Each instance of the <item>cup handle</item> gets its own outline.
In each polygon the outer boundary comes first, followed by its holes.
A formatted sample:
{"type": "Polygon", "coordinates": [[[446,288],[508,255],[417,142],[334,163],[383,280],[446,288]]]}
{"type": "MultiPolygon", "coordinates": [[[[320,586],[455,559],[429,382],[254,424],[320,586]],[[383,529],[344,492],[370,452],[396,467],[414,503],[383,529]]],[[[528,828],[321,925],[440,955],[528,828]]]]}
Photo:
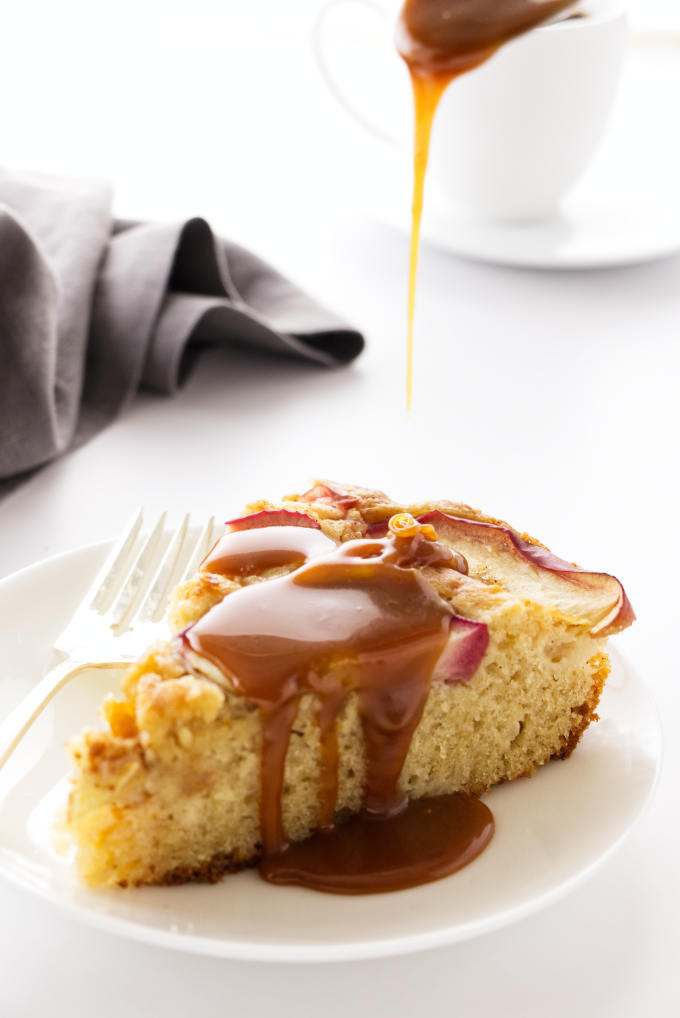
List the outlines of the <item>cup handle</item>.
{"type": "Polygon", "coordinates": [[[402,142],[371,119],[365,116],[357,106],[349,100],[331,68],[327,55],[327,18],[333,9],[350,4],[359,5],[371,11],[383,19],[388,18],[388,12],[378,3],[373,0],[329,0],[316,17],[312,26],[311,39],[313,51],[321,74],[328,89],[340,106],[367,131],[384,142],[401,149],[403,148],[402,142]]]}

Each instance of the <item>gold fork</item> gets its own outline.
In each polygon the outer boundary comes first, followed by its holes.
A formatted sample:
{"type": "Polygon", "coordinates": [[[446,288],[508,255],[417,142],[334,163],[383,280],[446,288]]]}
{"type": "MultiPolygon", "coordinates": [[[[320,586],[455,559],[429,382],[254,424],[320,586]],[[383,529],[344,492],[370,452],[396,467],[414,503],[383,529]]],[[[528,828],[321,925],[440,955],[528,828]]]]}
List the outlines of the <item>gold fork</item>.
{"type": "Polygon", "coordinates": [[[4,765],[27,731],[58,692],[75,676],[88,669],[121,668],[134,659],[160,634],[168,609],[171,590],[179,583],[191,576],[215,540],[217,528],[212,517],[202,526],[190,526],[190,515],[186,515],[174,532],[166,530],[166,512],[160,516],[150,530],[144,527],[144,513],[140,508],[112,548],[93,583],[69,622],[54,643],[56,664],[0,724],[0,769],[4,765]]]}

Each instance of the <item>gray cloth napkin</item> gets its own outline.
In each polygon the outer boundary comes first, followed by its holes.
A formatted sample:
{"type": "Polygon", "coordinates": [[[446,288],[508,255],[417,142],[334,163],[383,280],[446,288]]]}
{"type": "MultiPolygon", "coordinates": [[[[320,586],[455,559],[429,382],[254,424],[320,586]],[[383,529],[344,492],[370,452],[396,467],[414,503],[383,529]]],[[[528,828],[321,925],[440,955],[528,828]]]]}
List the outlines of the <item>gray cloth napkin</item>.
{"type": "Polygon", "coordinates": [[[111,214],[112,189],[105,183],[0,172],[0,498],[38,467],[89,439],[117,415],[141,385],[171,395],[184,378],[192,351],[204,343],[240,344],[261,351],[301,358],[329,367],[346,364],[362,352],[363,337],[250,252],[234,244],[216,239],[204,219],[167,224],[114,221],[111,214]]]}

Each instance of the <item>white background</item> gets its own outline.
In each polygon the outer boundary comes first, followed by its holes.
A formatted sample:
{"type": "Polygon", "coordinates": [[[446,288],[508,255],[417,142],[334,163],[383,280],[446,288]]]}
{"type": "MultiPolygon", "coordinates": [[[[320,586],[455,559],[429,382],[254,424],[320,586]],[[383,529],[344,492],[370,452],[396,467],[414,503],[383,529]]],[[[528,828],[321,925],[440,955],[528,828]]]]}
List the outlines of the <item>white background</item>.
{"type": "MultiPolygon", "coordinates": [[[[0,1017],[158,1015],[328,1015],[450,1015],[633,1018],[645,1014],[669,1018],[680,1011],[676,972],[680,754],[674,741],[678,720],[677,606],[678,542],[678,379],[680,375],[680,257],[626,269],[564,275],[478,266],[426,249],[421,262],[414,412],[404,416],[404,325],[407,237],[377,224],[366,212],[360,174],[371,165],[373,149],[333,106],[315,72],[307,34],[318,1],[81,4],[23,2],[2,15],[0,160],[10,166],[112,177],[120,215],[154,218],[203,214],[221,231],[252,247],[359,325],[369,345],[356,366],[337,372],[216,352],[207,355],[175,401],[141,394],[126,417],[84,449],[47,469],[0,507],[0,576],[49,554],[116,534],[134,504],[233,514],[249,498],[297,489],[316,473],[383,487],[402,497],[457,497],[514,521],[568,557],[622,576],[639,616],[638,624],[616,642],[642,669],[659,702],[667,734],[665,770],[655,803],[620,852],[589,884],[540,915],[478,941],[399,960],[301,968],[231,963],[165,953],[90,931],[12,888],[0,887],[0,1017]]],[[[678,194],[663,187],[676,175],[680,47],[639,42],[629,65],[615,121],[640,139],[612,187],[642,180],[673,204],[678,194]]],[[[655,22],[677,4],[635,5],[636,24],[655,22]]]]}

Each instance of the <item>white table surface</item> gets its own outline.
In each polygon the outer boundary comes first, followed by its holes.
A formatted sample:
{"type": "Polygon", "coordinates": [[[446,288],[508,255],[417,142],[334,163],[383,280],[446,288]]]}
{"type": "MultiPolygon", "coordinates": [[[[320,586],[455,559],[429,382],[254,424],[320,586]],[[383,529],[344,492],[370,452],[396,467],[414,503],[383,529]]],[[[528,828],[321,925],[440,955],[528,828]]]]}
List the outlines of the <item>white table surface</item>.
{"type": "MultiPolygon", "coordinates": [[[[305,967],[236,963],[165,952],[93,931],[13,887],[0,885],[0,1016],[18,1016],[220,1015],[390,1015],[573,1018],[670,1018],[680,1012],[677,972],[679,857],[678,661],[673,642],[680,621],[677,605],[679,488],[680,256],[628,269],[566,274],[510,270],[468,263],[428,250],[423,251],[418,302],[415,402],[410,420],[404,413],[404,322],[407,237],[376,223],[348,198],[370,151],[330,104],[314,73],[303,32],[316,3],[300,0],[292,29],[270,3],[263,76],[254,79],[248,70],[257,19],[253,12],[230,24],[236,4],[193,3],[193,19],[173,6],[120,4],[103,52],[82,44],[88,6],[72,2],[46,7],[30,0],[16,17],[17,44],[0,66],[0,87],[17,81],[34,16],[47,18],[36,44],[43,77],[25,76],[20,98],[5,109],[4,149],[11,164],[114,176],[120,214],[177,217],[197,212],[268,258],[364,329],[369,346],[356,364],[338,372],[219,351],[207,352],[176,400],[141,394],[123,418],[86,447],[47,468],[0,506],[0,576],[51,554],[117,534],[134,505],[233,515],[252,497],[301,489],[315,474],[384,488],[400,497],[458,497],[524,527],[567,557],[621,576],[639,616],[635,627],[615,641],[644,674],[660,707],[666,738],[665,764],[655,800],[621,849],[588,883],[538,915],[478,940],[405,958],[305,967]],[[82,75],[97,74],[97,89],[84,88],[82,75]],[[221,18],[222,32],[211,31],[209,18],[221,18]],[[197,107],[192,89],[205,92],[205,103],[197,107]]],[[[663,131],[678,51],[641,54],[631,64],[617,118],[644,108],[647,133],[636,171],[644,174],[678,156],[663,131]]]]}

